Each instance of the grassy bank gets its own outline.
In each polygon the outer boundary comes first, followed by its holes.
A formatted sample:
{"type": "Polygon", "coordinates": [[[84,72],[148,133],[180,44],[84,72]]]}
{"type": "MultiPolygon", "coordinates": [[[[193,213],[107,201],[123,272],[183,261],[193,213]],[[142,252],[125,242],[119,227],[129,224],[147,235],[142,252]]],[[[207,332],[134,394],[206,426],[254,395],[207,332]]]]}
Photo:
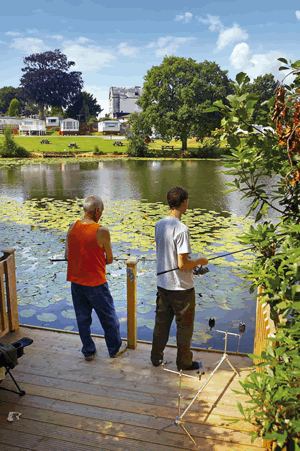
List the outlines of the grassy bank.
{"type": "MultiPolygon", "coordinates": [[[[46,136],[23,136],[25,137],[15,136],[14,138],[16,143],[22,146],[31,153],[35,155],[46,153],[63,153],[66,151],[71,151],[75,154],[88,153],[93,154],[96,145],[102,154],[126,154],[128,144],[127,139],[120,140],[125,144],[122,146],[113,146],[114,142],[121,139],[117,137],[110,139],[105,139],[101,136],[46,136]],[[73,142],[76,142],[79,147],[78,149],[69,149],[68,145],[73,142]],[[49,140],[51,144],[41,144],[40,141],[45,138],[49,140]]],[[[148,145],[149,152],[149,156],[163,156],[167,157],[180,156],[181,145],[181,141],[172,140],[169,144],[159,139],[148,145]],[[174,146],[174,151],[166,151],[162,152],[161,147],[163,145],[169,145],[174,146]]],[[[198,144],[195,139],[190,139],[188,142],[188,152],[198,151],[198,144]]],[[[0,144],[4,141],[3,134],[0,138],[0,144]]]]}

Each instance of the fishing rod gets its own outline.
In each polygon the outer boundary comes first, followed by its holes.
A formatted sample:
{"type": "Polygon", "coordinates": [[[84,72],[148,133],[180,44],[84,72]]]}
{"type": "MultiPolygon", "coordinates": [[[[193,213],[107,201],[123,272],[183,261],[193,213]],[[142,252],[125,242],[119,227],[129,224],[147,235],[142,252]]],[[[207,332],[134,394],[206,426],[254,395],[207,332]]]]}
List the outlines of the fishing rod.
{"type": "MultiPolygon", "coordinates": [[[[64,258],[54,258],[50,257],[49,259],[51,262],[68,261],[64,258]]],[[[115,261],[127,261],[130,257],[134,257],[132,255],[127,258],[114,258],[115,261]]],[[[156,259],[148,259],[141,257],[142,258],[136,257],[141,261],[156,261],[156,259]]]]}
{"type": "MultiPolygon", "coordinates": [[[[249,247],[238,251],[230,252],[232,253],[227,253],[208,259],[208,261],[224,257],[238,253],[253,249],[253,247],[249,247]]],[[[201,275],[206,273],[209,272],[209,269],[201,266],[199,267],[195,267],[193,270],[194,275],[201,275]]],[[[169,272],[180,269],[179,268],[180,267],[175,268],[158,273],[157,272],[157,276],[169,272]]]]}
{"type": "MultiPolygon", "coordinates": [[[[245,252],[249,250],[253,249],[253,247],[249,247],[241,250],[223,254],[209,259],[207,260],[209,261],[220,258],[232,255],[238,253],[245,252]]],[[[209,272],[209,269],[205,267],[200,266],[199,268],[194,268],[193,271],[194,275],[201,275],[206,273],[209,272]]],[[[68,261],[64,258],[50,258],[50,261],[53,262],[64,261],[68,261]]],[[[158,273],[156,274],[159,275],[179,269],[179,267],[175,268],[158,273]]],[[[156,259],[140,258],[137,257],[139,261],[156,261],[156,259]]],[[[130,256],[127,258],[114,258],[114,260],[119,261],[127,261],[130,257],[130,256]]]]}

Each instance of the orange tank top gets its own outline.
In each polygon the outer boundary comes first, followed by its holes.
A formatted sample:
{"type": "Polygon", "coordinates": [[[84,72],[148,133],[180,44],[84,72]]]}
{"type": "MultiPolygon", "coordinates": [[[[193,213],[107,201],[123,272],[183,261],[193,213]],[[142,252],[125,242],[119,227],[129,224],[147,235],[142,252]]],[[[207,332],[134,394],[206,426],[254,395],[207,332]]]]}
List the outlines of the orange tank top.
{"type": "Polygon", "coordinates": [[[97,231],[100,225],[95,223],[91,224],[83,224],[78,220],[71,230],[68,236],[68,260],[67,281],[69,281],[86,286],[95,286],[100,285],[106,282],[106,263],[104,249],[98,245],[96,237],[97,231]]]}

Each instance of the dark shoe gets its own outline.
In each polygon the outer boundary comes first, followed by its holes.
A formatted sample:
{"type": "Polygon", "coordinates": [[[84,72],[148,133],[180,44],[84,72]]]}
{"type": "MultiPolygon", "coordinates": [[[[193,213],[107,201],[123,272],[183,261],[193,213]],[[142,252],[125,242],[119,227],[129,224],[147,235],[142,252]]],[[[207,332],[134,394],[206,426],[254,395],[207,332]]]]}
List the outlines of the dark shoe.
{"type": "Polygon", "coordinates": [[[152,360],[152,362],[153,366],[157,367],[161,365],[163,362],[163,360],[152,360]]]}
{"type": "Polygon", "coordinates": [[[126,351],[128,347],[127,344],[128,343],[123,343],[123,341],[120,347],[118,353],[113,356],[110,357],[112,358],[116,358],[118,357],[126,351]]]}
{"type": "Polygon", "coordinates": [[[199,362],[193,361],[191,366],[190,366],[186,368],[182,368],[177,367],[179,371],[182,369],[184,371],[198,370],[199,369],[202,367],[202,362],[199,362]]]}
{"type": "Polygon", "coordinates": [[[92,355],[85,357],[85,360],[88,361],[92,361],[94,358],[96,351],[95,349],[95,351],[92,355]]]}

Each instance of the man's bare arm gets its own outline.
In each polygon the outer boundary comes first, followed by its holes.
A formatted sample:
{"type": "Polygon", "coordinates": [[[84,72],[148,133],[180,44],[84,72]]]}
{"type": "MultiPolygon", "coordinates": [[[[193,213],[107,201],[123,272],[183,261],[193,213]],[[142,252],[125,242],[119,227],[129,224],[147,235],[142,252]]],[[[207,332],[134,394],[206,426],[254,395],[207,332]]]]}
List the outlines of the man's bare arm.
{"type": "Polygon", "coordinates": [[[71,230],[75,224],[74,222],[73,224],[71,224],[67,233],[66,239],[65,242],[65,259],[68,260],[68,237],[71,230]]]}
{"type": "Polygon", "coordinates": [[[98,228],[97,235],[97,242],[99,246],[104,247],[104,251],[106,256],[106,263],[110,265],[113,261],[113,254],[111,245],[110,234],[108,228],[102,226],[98,228]]]}
{"type": "Polygon", "coordinates": [[[197,258],[191,258],[190,259],[189,254],[185,253],[186,254],[178,254],[178,267],[182,270],[187,270],[192,269],[199,265],[203,265],[204,266],[208,264],[208,262],[207,258],[202,256],[197,258]]]}

